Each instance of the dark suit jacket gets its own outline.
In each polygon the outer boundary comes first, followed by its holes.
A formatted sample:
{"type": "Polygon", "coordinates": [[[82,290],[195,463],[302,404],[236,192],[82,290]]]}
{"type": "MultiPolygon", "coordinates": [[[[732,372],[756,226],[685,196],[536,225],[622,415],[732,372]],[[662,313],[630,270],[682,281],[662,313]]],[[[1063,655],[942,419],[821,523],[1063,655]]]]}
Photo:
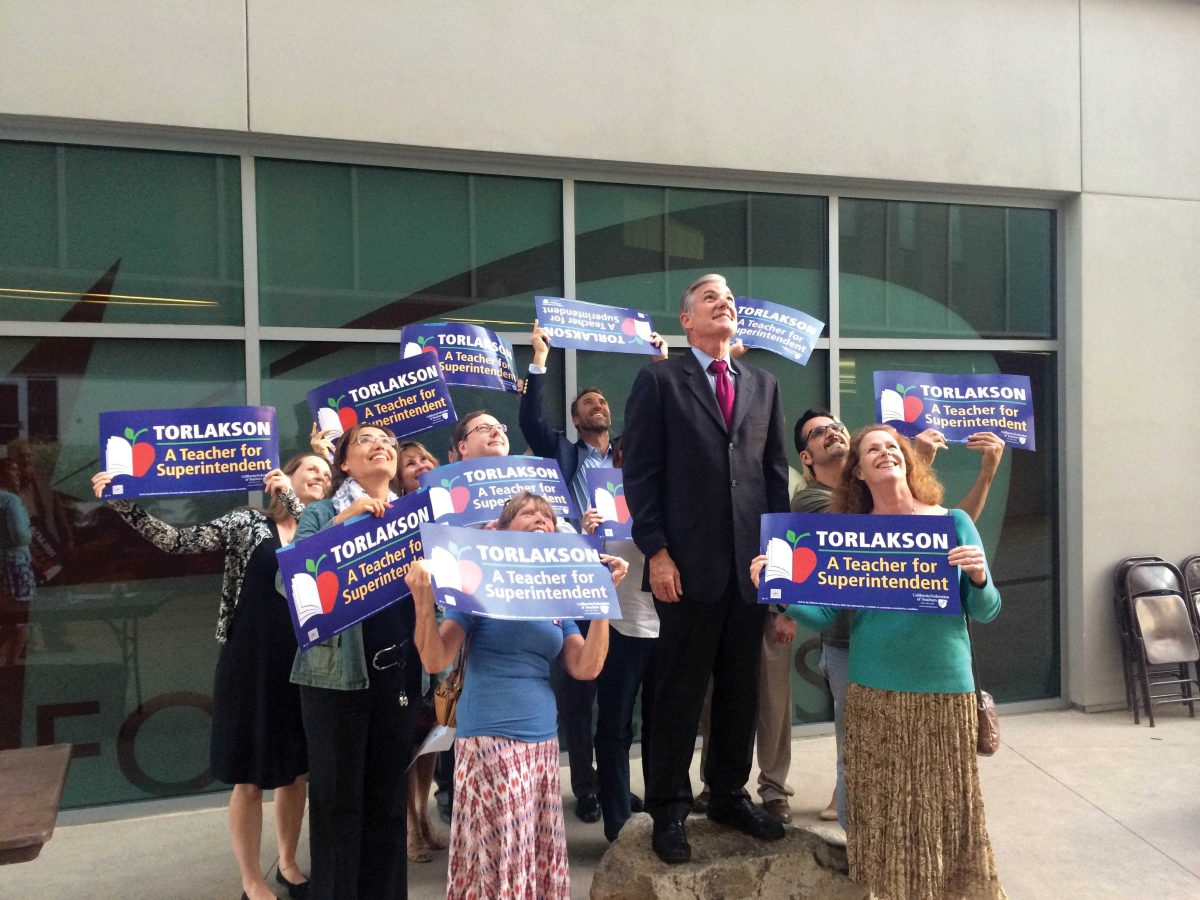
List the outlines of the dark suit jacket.
{"type": "Polygon", "coordinates": [[[779,387],[774,376],[740,361],[734,364],[736,394],[731,428],[727,429],[706,376],[690,347],[638,373],[626,405],[624,443],[624,486],[633,522],[633,539],[648,559],[665,546],[680,571],[684,601],[714,601],[722,597],[733,567],[743,601],[753,603],[757,594],[749,577],[750,560],[759,552],[760,514],[789,511],[784,415],[779,387]]]}

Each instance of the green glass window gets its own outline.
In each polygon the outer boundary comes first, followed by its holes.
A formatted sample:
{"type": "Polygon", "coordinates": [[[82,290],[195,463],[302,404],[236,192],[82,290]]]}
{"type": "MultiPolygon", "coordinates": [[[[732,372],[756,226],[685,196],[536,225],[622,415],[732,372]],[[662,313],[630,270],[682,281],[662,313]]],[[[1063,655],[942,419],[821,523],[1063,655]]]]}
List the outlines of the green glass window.
{"type": "Polygon", "coordinates": [[[839,200],[840,305],[843,337],[951,338],[1053,338],[1055,333],[1054,214],[1051,210],[853,199],[839,200]]]}
{"type": "MultiPolygon", "coordinates": [[[[1036,452],[1007,449],[977,525],[1003,605],[1000,616],[991,623],[973,628],[980,679],[998,701],[1030,700],[1058,696],[1060,690],[1058,636],[1058,497],[1055,358],[1052,354],[1005,352],[932,352],[862,351],[842,354],[839,376],[843,419],[853,429],[877,421],[872,374],[879,370],[920,371],[955,374],[1022,374],[1031,378],[1038,446],[1036,452]]],[[[956,443],[937,455],[933,468],[945,487],[944,506],[954,507],[969,490],[979,473],[979,457],[956,443]]]]}
{"type": "MultiPolygon", "coordinates": [[[[76,746],[62,805],[70,808],[223,789],[208,772],[211,690],[217,647],[214,637],[223,565],[222,553],[175,557],[159,551],[92,496],[90,478],[99,468],[98,414],[111,409],[224,405],[245,403],[244,350],[240,342],[113,340],[75,338],[0,338],[0,418],[7,426],[7,455],[20,461],[22,488],[15,492],[35,525],[34,561],[42,579],[29,603],[0,602],[0,748],[68,741],[76,746]]],[[[149,512],[172,524],[203,523],[247,502],[245,493],[139,500],[149,512]]]]}
{"type": "Polygon", "coordinates": [[[224,325],[244,322],[240,174],[237,158],[194,154],[0,141],[0,320],[224,325]]]}
{"type": "Polygon", "coordinates": [[[696,277],[713,271],[725,274],[735,295],[769,300],[796,308],[823,321],[828,321],[826,232],[827,206],[824,198],[800,196],[588,183],[578,183],[575,190],[575,222],[578,300],[639,308],[651,313],[661,334],[679,334],[678,305],[681,294],[696,277]]]}
{"type": "Polygon", "coordinates": [[[485,320],[495,330],[504,330],[503,321],[531,324],[531,297],[537,293],[562,293],[562,183],[555,181],[264,159],[256,161],[261,323],[277,325],[394,329],[416,321],[454,315],[485,320]]]}

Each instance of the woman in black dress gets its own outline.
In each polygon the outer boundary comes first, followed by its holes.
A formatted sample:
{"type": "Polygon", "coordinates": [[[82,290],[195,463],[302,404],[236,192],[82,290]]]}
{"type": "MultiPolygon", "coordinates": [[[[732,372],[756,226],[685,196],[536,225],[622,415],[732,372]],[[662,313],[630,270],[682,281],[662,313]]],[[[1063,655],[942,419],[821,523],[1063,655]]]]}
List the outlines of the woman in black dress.
{"type": "MultiPolygon", "coordinates": [[[[110,505],[124,520],[165,553],[225,552],[225,568],[216,637],[222,646],[214,679],[211,770],[216,779],[233,785],[229,809],[229,828],[246,898],[274,898],[259,865],[263,790],[274,789],[274,814],[279,863],[276,879],[292,897],[306,897],[308,884],[294,857],[306,804],[308,760],[297,687],[288,680],[297,645],[285,599],[276,591],[276,550],[292,541],[304,504],[325,498],[330,486],[330,467],[319,455],[300,454],[266,475],[263,486],[273,497],[268,511],[242,507],[208,523],[178,529],[157,519],[130,501],[110,500],[110,505]]],[[[102,471],[91,479],[98,498],[112,476],[102,471]]]]}

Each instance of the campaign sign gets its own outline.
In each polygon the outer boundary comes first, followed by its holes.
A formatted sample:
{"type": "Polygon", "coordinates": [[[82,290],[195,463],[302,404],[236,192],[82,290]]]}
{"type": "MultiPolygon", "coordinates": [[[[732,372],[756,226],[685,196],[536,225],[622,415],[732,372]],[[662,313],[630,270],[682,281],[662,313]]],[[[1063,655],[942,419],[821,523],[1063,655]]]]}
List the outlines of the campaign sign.
{"type": "Polygon", "coordinates": [[[579,518],[556,461],[544,458],[521,456],[487,457],[445,465],[419,476],[421,487],[428,488],[435,522],[461,526],[481,524],[496,519],[509,498],[524,490],[544,496],[559,517],[579,518]]]}
{"type": "Polygon", "coordinates": [[[806,365],[815,344],[824,329],[824,323],[797,310],[768,301],[749,298],[736,298],[738,324],[735,339],[740,339],[746,347],[765,349],[782,356],[799,365],[806,365]]]}
{"type": "Polygon", "coordinates": [[[902,434],[911,437],[931,427],[943,433],[948,442],[964,443],[970,434],[985,431],[997,434],[1010,446],[1031,451],[1035,450],[1034,412],[1030,382],[1027,376],[999,375],[949,375],[913,372],[877,371],[874,375],[874,387],[881,422],[892,425],[902,434]]]}
{"type": "Polygon", "coordinates": [[[589,496],[593,497],[593,504],[604,520],[597,529],[596,535],[605,539],[617,540],[630,538],[632,525],[627,500],[624,494],[622,470],[613,468],[588,468],[584,472],[589,496]]]}
{"type": "Polygon", "coordinates": [[[307,400],[321,431],[332,431],[338,435],[360,423],[390,428],[400,439],[434,427],[458,421],[436,354],[386,364],[327,383],[307,393],[307,400]]]}
{"type": "Polygon", "coordinates": [[[435,353],[440,359],[444,378],[449,385],[500,390],[515,393],[517,389],[512,350],[493,332],[477,325],[462,323],[432,323],[405,326],[401,332],[402,357],[406,359],[425,353],[435,353]]]}
{"type": "Polygon", "coordinates": [[[651,318],[648,314],[639,310],[601,305],[555,297],[537,296],[535,300],[536,316],[539,325],[548,331],[553,347],[659,356],[659,351],[650,342],[654,329],[651,318]]]}
{"type": "Polygon", "coordinates": [[[421,491],[395,499],[381,518],[366,513],[275,551],[299,647],[303,649],[322,642],[411,594],[404,580],[412,560],[423,557],[419,526],[433,518],[427,492],[421,491]]]}
{"type": "Polygon", "coordinates": [[[786,513],[761,516],[760,549],[768,558],[760,577],[759,602],[962,615],[957,568],[946,563],[947,552],[957,545],[953,516],[786,513]]]}
{"type": "Polygon", "coordinates": [[[264,475],[280,465],[274,407],[232,406],[179,409],[102,412],[98,418],[104,469],[115,477],[103,491],[103,499],[262,490],[264,475]]]}
{"type": "Polygon", "coordinates": [[[610,571],[600,560],[600,553],[585,535],[497,531],[429,524],[421,526],[421,537],[432,574],[435,598],[442,606],[479,615],[505,619],[603,619],[620,616],[620,607],[610,571]]]}

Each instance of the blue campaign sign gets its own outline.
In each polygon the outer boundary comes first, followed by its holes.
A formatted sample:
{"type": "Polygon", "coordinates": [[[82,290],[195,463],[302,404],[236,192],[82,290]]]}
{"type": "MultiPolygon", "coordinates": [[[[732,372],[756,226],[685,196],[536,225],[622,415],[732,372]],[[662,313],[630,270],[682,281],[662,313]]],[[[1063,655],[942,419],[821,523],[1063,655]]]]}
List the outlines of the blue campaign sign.
{"type": "Polygon", "coordinates": [[[477,325],[462,323],[429,323],[405,326],[401,332],[402,357],[406,359],[425,353],[436,354],[440,359],[444,378],[449,385],[500,390],[515,393],[517,389],[512,349],[493,332],[477,325]]]}
{"type": "Polygon", "coordinates": [[[621,615],[613,580],[592,540],[584,535],[485,530],[434,524],[421,526],[421,537],[433,576],[435,598],[442,606],[489,617],[508,619],[604,619],[621,615]]]}
{"type": "Polygon", "coordinates": [[[410,595],[404,579],[412,560],[422,558],[421,524],[432,521],[433,516],[427,492],[421,491],[396,499],[382,517],[364,514],[325,529],[316,534],[276,551],[281,577],[299,646],[304,649],[321,642],[410,595]]]}
{"type": "Polygon", "coordinates": [[[759,602],[961,615],[957,568],[946,563],[947,552],[958,544],[952,516],[790,513],[762,515],[760,530],[760,551],[767,555],[767,563],[760,576],[759,602]]]}
{"type": "Polygon", "coordinates": [[[554,347],[658,356],[659,352],[650,342],[654,329],[651,318],[647,313],[635,309],[607,306],[556,297],[536,296],[535,301],[536,317],[540,326],[546,329],[554,347]]]}
{"type": "Polygon", "coordinates": [[[340,434],[359,423],[388,427],[401,438],[442,425],[456,422],[457,418],[436,354],[430,354],[383,365],[327,383],[307,393],[307,400],[320,429],[340,434]]]}
{"type": "Polygon", "coordinates": [[[98,419],[104,469],[115,477],[102,493],[105,499],[261,490],[265,474],[280,465],[274,407],[234,406],[179,409],[102,412],[98,419]]]}
{"type": "Polygon", "coordinates": [[[480,524],[496,519],[508,499],[519,492],[527,490],[545,497],[560,518],[579,518],[556,461],[537,457],[504,456],[484,458],[450,464],[420,475],[420,486],[428,488],[436,522],[460,526],[480,524]]]}
{"type": "Polygon", "coordinates": [[[800,365],[805,365],[824,328],[824,323],[800,311],[768,301],[749,298],[736,298],[738,323],[735,339],[740,339],[746,347],[765,349],[778,354],[800,365]]]}
{"type": "Polygon", "coordinates": [[[589,496],[593,498],[594,508],[600,513],[604,520],[596,531],[596,535],[607,540],[628,539],[631,535],[632,523],[627,501],[624,494],[622,470],[613,468],[587,468],[584,472],[589,496]]]}
{"type": "Polygon", "coordinates": [[[943,433],[948,442],[964,443],[970,434],[985,431],[997,434],[1011,447],[1032,451],[1036,450],[1033,401],[1029,378],[1025,376],[1003,375],[949,375],[917,372],[877,371],[874,375],[874,386],[880,422],[891,425],[902,434],[911,437],[928,428],[934,428],[943,433]]]}

